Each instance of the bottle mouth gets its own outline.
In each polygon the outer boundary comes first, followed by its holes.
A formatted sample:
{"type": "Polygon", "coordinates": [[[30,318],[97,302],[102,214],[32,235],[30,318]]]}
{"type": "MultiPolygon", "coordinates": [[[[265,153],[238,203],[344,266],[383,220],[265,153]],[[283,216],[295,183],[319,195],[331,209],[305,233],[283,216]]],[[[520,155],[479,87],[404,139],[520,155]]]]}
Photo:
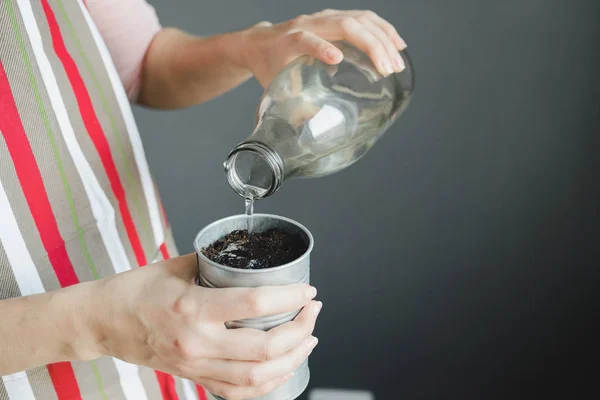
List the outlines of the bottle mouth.
{"type": "Polygon", "coordinates": [[[282,183],[284,178],[284,169],[283,162],[279,154],[270,147],[261,142],[255,141],[247,141],[238,145],[230,152],[224,165],[228,183],[236,193],[245,198],[258,199],[266,197],[272,194],[278,190],[282,183]]]}

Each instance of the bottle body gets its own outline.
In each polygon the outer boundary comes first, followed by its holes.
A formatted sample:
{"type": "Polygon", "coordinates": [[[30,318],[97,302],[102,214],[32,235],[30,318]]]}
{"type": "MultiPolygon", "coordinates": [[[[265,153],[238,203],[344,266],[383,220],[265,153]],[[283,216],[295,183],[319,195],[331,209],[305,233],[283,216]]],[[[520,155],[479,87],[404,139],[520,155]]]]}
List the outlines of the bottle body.
{"type": "Polygon", "coordinates": [[[232,150],[225,164],[228,181],[234,190],[246,198],[263,198],[276,191],[284,181],[293,177],[314,178],[331,174],[347,167],[362,158],[408,105],[414,85],[414,77],[410,60],[405,52],[400,53],[407,67],[403,72],[384,77],[380,75],[368,56],[357,48],[345,42],[335,42],[345,56],[340,64],[332,66],[306,56],[293,62],[281,71],[264,93],[259,104],[255,129],[248,139],[232,150]]]}

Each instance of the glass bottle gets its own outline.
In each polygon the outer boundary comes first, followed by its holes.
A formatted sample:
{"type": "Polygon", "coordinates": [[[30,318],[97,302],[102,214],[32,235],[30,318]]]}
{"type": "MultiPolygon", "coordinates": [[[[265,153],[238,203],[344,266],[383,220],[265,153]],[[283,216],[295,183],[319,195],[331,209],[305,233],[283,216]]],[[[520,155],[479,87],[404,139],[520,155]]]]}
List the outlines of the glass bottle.
{"type": "Polygon", "coordinates": [[[334,43],[344,54],[343,61],[337,65],[328,65],[313,57],[303,56],[292,62],[279,73],[265,91],[259,103],[254,131],[247,139],[232,149],[224,165],[229,184],[239,195],[249,199],[258,199],[266,197],[277,191],[285,181],[293,177],[314,178],[332,174],[354,163],[366,153],[405,109],[409,103],[414,86],[413,68],[406,50],[399,52],[407,67],[401,72],[384,77],[379,73],[366,53],[344,41],[334,43]]]}

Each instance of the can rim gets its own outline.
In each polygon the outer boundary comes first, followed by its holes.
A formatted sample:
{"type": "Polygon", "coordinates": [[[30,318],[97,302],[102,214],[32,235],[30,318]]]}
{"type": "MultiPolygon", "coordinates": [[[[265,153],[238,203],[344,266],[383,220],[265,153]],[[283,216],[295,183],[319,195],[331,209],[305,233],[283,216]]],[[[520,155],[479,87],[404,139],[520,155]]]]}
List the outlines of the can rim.
{"type": "Polygon", "coordinates": [[[255,269],[245,269],[229,267],[215,262],[207,258],[198,247],[197,244],[198,240],[204,232],[219,224],[229,220],[237,219],[246,217],[246,214],[239,214],[219,219],[207,225],[202,229],[198,233],[195,237],[193,243],[196,254],[205,262],[216,268],[235,273],[246,274],[260,274],[269,273],[282,270],[291,267],[310,256],[314,246],[314,239],[312,233],[302,224],[292,219],[278,215],[263,213],[255,213],[254,216],[266,217],[284,221],[297,226],[299,228],[307,235],[309,241],[309,245],[306,251],[299,257],[290,262],[273,268],[255,269]]]}

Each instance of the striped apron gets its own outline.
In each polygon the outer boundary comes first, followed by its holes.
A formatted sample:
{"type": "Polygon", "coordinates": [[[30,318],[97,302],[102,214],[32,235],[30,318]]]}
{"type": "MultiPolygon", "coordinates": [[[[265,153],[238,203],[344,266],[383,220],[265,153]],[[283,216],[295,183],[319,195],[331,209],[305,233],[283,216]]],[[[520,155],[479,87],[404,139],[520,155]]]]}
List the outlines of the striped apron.
{"type": "MultiPolygon", "coordinates": [[[[177,250],[146,160],[142,144],[126,94],[107,49],[81,0],[0,0],[0,300],[50,291],[78,283],[98,279],[176,255],[177,250]]],[[[189,381],[110,357],[105,357],[89,362],[63,362],[44,366],[2,377],[0,381],[0,400],[58,399],[177,400],[206,399],[204,391],[189,381]]]]}

